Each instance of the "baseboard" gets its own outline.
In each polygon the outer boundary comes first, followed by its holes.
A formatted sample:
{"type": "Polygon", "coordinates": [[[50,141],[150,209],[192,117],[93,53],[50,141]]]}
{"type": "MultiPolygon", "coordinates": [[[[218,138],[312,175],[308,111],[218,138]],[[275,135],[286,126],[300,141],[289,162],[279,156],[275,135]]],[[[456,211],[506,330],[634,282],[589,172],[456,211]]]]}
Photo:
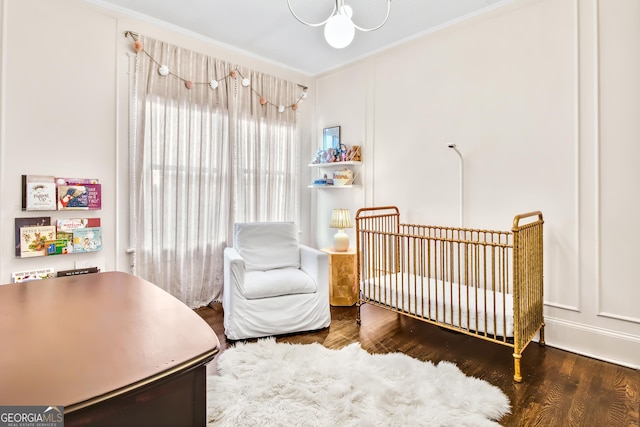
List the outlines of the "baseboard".
{"type": "Polygon", "coordinates": [[[561,319],[545,317],[545,343],[553,347],[611,363],[635,369],[640,369],[640,336],[632,335],[572,322],[561,319]]]}

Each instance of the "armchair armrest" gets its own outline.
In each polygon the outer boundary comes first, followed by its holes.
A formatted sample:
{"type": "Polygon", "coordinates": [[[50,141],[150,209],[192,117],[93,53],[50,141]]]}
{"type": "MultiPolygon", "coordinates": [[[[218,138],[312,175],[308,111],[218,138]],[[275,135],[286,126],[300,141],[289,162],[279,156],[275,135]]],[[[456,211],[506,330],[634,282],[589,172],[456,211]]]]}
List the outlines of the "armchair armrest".
{"type": "Polygon", "coordinates": [[[234,247],[226,247],[223,252],[224,256],[224,285],[222,303],[223,301],[223,308],[228,308],[230,305],[232,294],[244,282],[246,269],[244,260],[234,247]]]}
{"type": "Polygon", "coordinates": [[[313,277],[317,285],[319,293],[328,295],[329,291],[329,279],[328,272],[329,268],[328,263],[328,256],[326,253],[314,248],[300,244],[300,252],[301,270],[313,277]]]}

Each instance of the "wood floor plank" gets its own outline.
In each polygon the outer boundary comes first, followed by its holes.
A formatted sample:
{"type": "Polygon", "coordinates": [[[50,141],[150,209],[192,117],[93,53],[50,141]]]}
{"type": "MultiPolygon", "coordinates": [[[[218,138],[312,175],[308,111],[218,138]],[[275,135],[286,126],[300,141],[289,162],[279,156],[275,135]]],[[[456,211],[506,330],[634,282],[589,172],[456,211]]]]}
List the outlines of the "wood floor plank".
{"type": "MultiPolygon", "coordinates": [[[[521,362],[523,379],[522,383],[513,382],[513,360],[510,348],[453,332],[390,312],[381,308],[365,305],[362,309],[362,325],[356,325],[356,307],[331,307],[332,324],[324,330],[276,337],[278,341],[305,344],[316,342],[330,348],[337,349],[358,341],[363,348],[372,353],[402,352],[417,359],[437,363],[444,360],[455,363],[464,373],[487,381],[501,389],[510,399],[512,412],[499,421],[502,426],[551,426],[638,427],[640,407],[640,371],[593,359],[532,342],[523,353],[521,362]]],[[[215,304],[195,310],[215,331],[221,343],[221,353],[232,344],[224,337],[223,312],[221,304],[215,304]]],[[[216,369],[215,359],[208,367],[208,373],[214,373],[216,369]]]]}

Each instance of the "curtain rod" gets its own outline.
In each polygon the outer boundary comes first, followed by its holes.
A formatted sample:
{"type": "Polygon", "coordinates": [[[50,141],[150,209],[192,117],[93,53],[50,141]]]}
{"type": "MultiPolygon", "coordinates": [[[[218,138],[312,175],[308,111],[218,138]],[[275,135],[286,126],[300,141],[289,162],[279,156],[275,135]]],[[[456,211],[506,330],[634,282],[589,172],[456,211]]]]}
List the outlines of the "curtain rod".
{"type": "MultiPolygon", "coordinates": [[[[136,41],[138,36],[139,38],[139,34],[135,32],[129,30],[125,30],[127,31],[124,31],[124,36],[125,38],[131,36],[136,41]]],[[[296,83],[298,87],[299,87],[305,91],[305,93],[308,89],[309,88],[305,85],[301,85],[303,84],[296,83]]]]}

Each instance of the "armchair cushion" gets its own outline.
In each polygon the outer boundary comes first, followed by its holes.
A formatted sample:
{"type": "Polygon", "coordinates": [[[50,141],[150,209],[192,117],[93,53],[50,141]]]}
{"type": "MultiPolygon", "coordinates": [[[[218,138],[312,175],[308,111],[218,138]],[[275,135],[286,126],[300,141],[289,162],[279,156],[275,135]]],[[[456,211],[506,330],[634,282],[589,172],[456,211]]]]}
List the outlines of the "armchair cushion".
{"type": "Polygon", "coordinates": [[[291,267],[300,268],[300,253],[296,225],[292,222],[275,222],[265,223],[258,222],[256,223],[236,223],[234,230],[234,247],[244,260],[246,272],[261,271],[291,267]]]}
{"type": "Polygon", "coordinates": [[[272,335],[314,330],[327,327],[331,321],[329,302],[328,255],[322,251],[300,244],[296,225],[292,222],[235,223],[233,246],[224,248],[224,289],[222,297],[225,335],[231,340],[254,338],[272,335]]]}
{"type": "Polygon", "coordinates": [[[246,273],[244,282],[241,291],[243,296],[248,299],[254,299],[274,297],[295,294],[299,294],[314,293],[317,288],[316,284],[312,277],[297,268],[288,267],[264,271],[255,271],[246,273]]]}

